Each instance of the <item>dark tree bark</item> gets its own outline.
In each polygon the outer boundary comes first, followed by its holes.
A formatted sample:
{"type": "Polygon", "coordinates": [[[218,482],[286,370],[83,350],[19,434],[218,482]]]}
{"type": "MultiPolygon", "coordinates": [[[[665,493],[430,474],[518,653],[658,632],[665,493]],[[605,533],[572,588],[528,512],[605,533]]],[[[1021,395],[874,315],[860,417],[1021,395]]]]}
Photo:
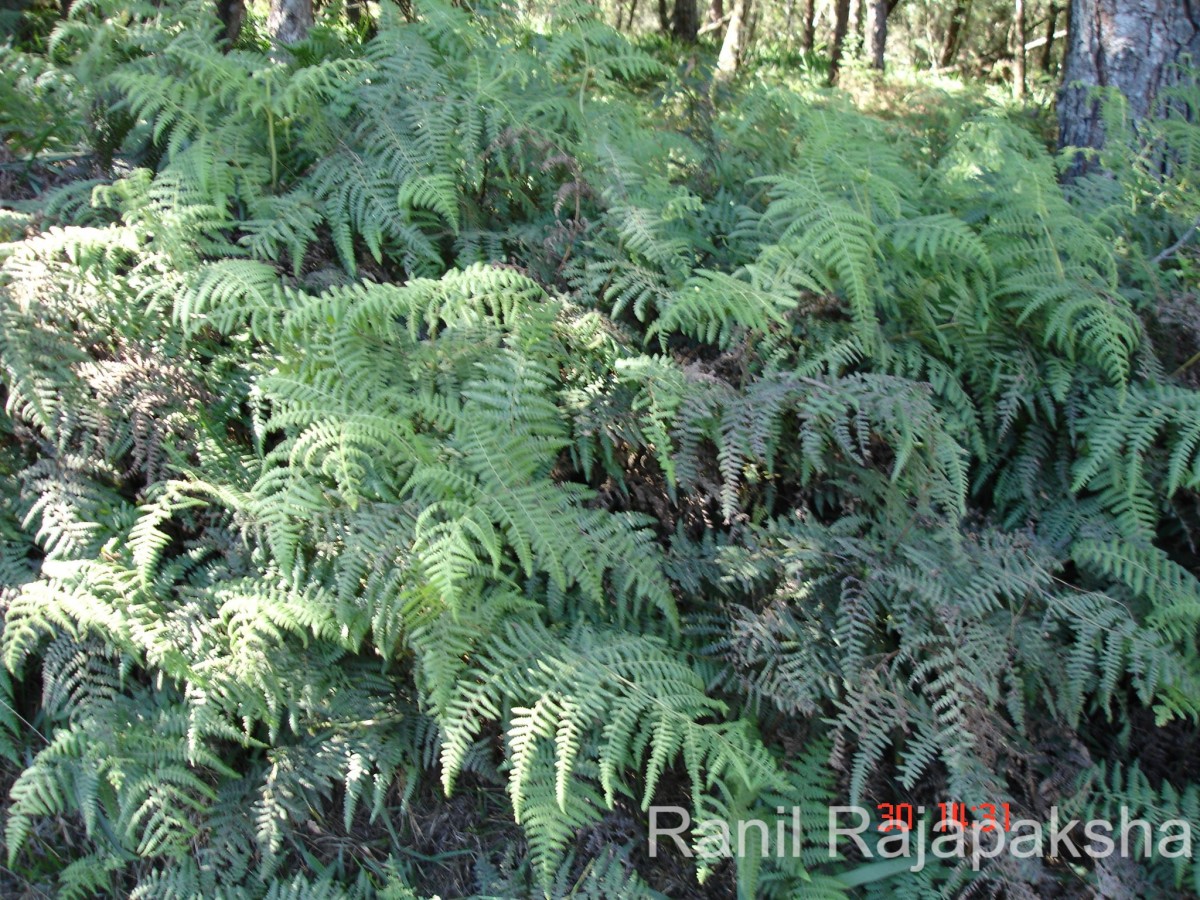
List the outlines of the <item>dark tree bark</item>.
{"type": "Polygon", "coordinates": [[[240,33],[245,16],[245,7],[244,0],[217,0],[217,10],[218,16],[223,26],[222,39],[226,47],[231,47],[236,41],[240,33]]]}
{"type": "Polygon", "coordinates": [[[1055,35],[1055,30],[1060,9],[1056,2],[1051,2],[1048,13],[1045,41],[1041,50],[1039,65],[1043,71],[1049,73],[1051,69],[1052,59],[1052,51],[1055,35]]]}
{"type": "Polygon", "coordinates": [[[815,28],[816,6],[815,0],[805,0],[803,11],[803,22],[802,49],[804,53],[811,53],[815,44],[815,28]]]}
{"type": "Polygon", "coordinates": [[[670,21],[668,11],[667,0],[658,0],[658,13],[660,32],[665,35],[670,32],[670,21]]]}
{"type": "Polygon", "coordinates": [[[694,43],[697,38],[699,26],[696,0],[675,0],[673,12],[672,31],[675,37],[686,43],[694,43]]]}
{"type": "Polygon", "coordinates": [[[866,32],[867,54],[868,65],[873,69],[882,71],[885,66],[885,51],[887,35],[887,20],[889,12],[889,0],[867,0],[866,32]]]}
{"type": "MultiPolygon", "coordinates": [[[[1136,129],[1136,122],[1154,113],[1154,102],[1161,89],[1180,78],[1172,66],[1184,54],[1200,54],[1200,5],[1191,0],[1071,0],[1063,82],[1058,101],[1059,147],[1100,148],[1105,140],[1099,100],[1091,94],[1095,87],[1117,89],[1128,101],[1128,114],[1136,129]]],[[[1089,165],[1080,154],[1067,176],[1078,175],[1089,165]]]]}
{"type": "Polygon", "coordinates": [[[630,10],[629,17],[627,21],[627,30],[632,31],[639,4],[638,0],[632,0],[630,10]]]}
{"type": "Polygon", "coordinates": [[[834,86],[837,82],[844,46],[850,18],[850,0],[835,0],[835,24],[833,38],[830,51],[830,64],[828,80],[829,84],[834,86]]]}
{"type": "Polygon", "coordinates": [[[312,0],[271,0],[267,23],[267,29],[272,38],[278,43],[284,45],[293,44],[304,39],[313,23],[313,13],[312,0]]]}
{"type": "Polygon", "coordinates": [[[939,68],[947,68],[954,63],[958,55],[962,39],[970,13],[970,0],[957,0],[952,10],[939,63],[939,68]]]}
{"type": "Polygon", "coordinates": [[[1024,0],[1015,0],[1014,13],[1014,33],[1015,43],[1013,65],[1013,86],[1014,98],[1023,99],[1025,95],[1026,83],[1026,25],[1024,0]]]}

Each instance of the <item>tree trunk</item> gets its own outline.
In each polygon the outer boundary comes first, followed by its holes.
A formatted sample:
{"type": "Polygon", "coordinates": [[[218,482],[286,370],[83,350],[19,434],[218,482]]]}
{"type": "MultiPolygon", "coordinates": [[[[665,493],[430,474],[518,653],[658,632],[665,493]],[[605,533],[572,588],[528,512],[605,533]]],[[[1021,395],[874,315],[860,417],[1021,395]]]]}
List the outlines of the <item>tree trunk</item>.
{"type": "Polygon", "coordinates": [[[312,0],[271,0],[267,23],[267,29],[273,40],[282,45],[291,45],[304,39],[313,23],[313,15],[312,0]]]}
{"type": "Polygon", "coordinates": [[[638,7],[639,0],[631,0],[629,14],[626,24],[626,30],[632,32],[633,27],[638,7]]]}
{"type": "Polygon", "coordinates": [[[672,31],[675,37],[686,43],[694,43],[697,38],[699,26],[696,0],[675,0],[673,14],[672,31]]]}
{"type": "Polygon", "coordinates": [[[830,53],[830,64],[828,80],[829,84],[833,85],[837,83],[841,60],[850,18],[850,0],[835,0],[835,24],[833,38],[830,53]]]}
{"type": "Polygon", "coordinates": [[[1042,48],[1040,58],[1040,67],[1044,72],[1049,73],[1051,69],[1052,57],[1052,50],[1059,11],[1058,4],[1052,1],[1049,5],[1045,42],[1042,48]]]}
{"type": "Polygon", "coordinates": [[[957,0],[952,10],[939,63],[939,68],[947,68],[954,63],[958,55],[963,33],[970,15],[970,0],[957,0]]]}
{"type": "Polygon", "coordinates": [[[746,13],[746,0],[734,0],[730,20],[727,26],[717,62],[717,78],[723,80],[730,78],[735,73],[741,57],[742,34],[744,27],[744,17],[746,13]]]}
{"type": "Polygon", "coordinates": [[[225,47],[232,47],[239,35],[245,16],[245,7],[244,0],[217,0],[217,10],[218,16],[223,26],[222,39],[225,47]]]}
{"type": "Polygon", "coordinates": [[[864,9],[868,0],[850,0],[849,22],[847,32],[847,44],[844,53],[852,58],[857,58],[861,53],[863,46],[864,9]]]}
{"type": "MultiPolygon", "coordinates": [[[[1127,99],[1127,114],[1133,126],[1154,112],[1154,101],[1162,88],[1179,80],[1172,66],[1183,54],[1200,55],[1200,7],[1189,0],[1071,0],[1069,10],[1069,32],[1064,62],[1063,86],[1058,99],[1059,147],[1098,148],[1104,144],[1104,133],[1099,98],[1092,93],[1095,88],[1116,89],[1127,99]]],[[[1083,154],[1077,155],[1067,177],[1077,176],[1089,166],[1083,154]]]]}
{"type": "Polygon", "coordinates": [[[724,17],[723,0],[711,0],[708,10],[707,19],[707,25],[715,29],[724,17]]]}
{"type": "Polygon", "coordinates": [[[1026,28],[1024,0],[1015,0],[1014,19],[1015,46],[1013,68],[1013,93],[1015,98],[1019,100],[1024,98],[1026,86],[1026,28]]]}
{"type": "Polygon", "coordinates": [[[815,44],[815,28],[816,6],[815,0],[805,0],[804,4],[803,13],[804,18],[803,25],[802,49],[805,54],[811,53],[815,44]]]}
{"type": "Polygon", "coordinates": [[[868,64],[873,69],[881,71],[885,68],[885,50],[887,35],[887,21],[889,10],[888,0],[867,0],[867,18],[866,23],[867,57],[868,64]]]}
{"type": "MultiPolygon", "coordinates": [[[[370,15],[367,0],[346,0],[346,12],[348,20],[354,31],[364,38],[373,37],[376,32],[375,24],[370,15]]],[[[412,21],[412,13],[411,0],[406,0],[398,4],[407,21],[412,21]]]]}

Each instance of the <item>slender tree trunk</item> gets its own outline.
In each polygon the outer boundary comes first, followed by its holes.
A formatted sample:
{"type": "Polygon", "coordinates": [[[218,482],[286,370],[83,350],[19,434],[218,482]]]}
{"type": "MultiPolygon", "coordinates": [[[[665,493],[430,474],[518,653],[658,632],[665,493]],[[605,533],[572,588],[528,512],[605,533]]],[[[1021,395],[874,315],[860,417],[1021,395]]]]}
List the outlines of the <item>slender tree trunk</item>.
{"type": "Polygon", "coordinates": [[[1026,87],[1026,35],[1025,4],[1024,0],[1015,0],[1014,13],[1014,25],[1015,45],[1013,67],[1013,93],[1015,98],[1019,100],[1024,98],[1026,87]]]}
{"type": "MultiPolygon", "coordinates": [[[[1155,100],[1162,88],[1178,81],[1179,76],[1173,66],[1185,54],[1200,57],[1200,6],[1189,0],[1071,0],[1069,10],[1069,32],[1064,64],[1063,85],[1058,99],[1059,141],[1060,147],[1100,148],[1105,138],[1098,97],[1094,96],[1094,88],[1116,89],[1127,99],[1127,115],[1136,130],[1136,122],[1153,114],[1155,100]]],[[[1090,166],[1087,160],[1079,154],[1067,176],[1074,177],[1090,166]]]]}
{"type": "Polygon", "coordinates": [[[673,34],[680,40],[687,43],[692,43],[696,41],[699,27],[696,0],[675,0],[672,27],[673,34]]]}
{"type": "Polygon", "coordinates": [[[271,0],[267,23],[267,31],[278,44],[290,45],[304,39],[313,23],[313,15],[312,0],[271,0]]]}
{"type": "Polygon", "coordinates": [[[850,0],[849,25],[848,23],[846,55],[855,58],[860,55],[863,47],[863,35],[864,13],[867,0],[850,0]]]}
{"type": "Polygon", "coordinates": [[[869,66],[873,69],[881,71],[885,68],[885,51],[887,35],[887,20],[889,12],[889,5],[888,0],[867,0],[866,38],[867,42],[867,59],[869,66]]]}
{"type": "Polygon", "coordinates": [[[939,62],[939,68],[947,68],[954,63],[958,55],[963,33],[970,15],[970,0],[956,0],[955,5],[952,9],[941,56],[939,62]]]}
{"type": "Polygon", "coordinates": [[[815,45],[815,34],[816,0],[805,0],[803,14],[804,20],[803,25],[802,48],[803,52],[807,54],[812,52],[815,45]]]}
{"type": "MultiPolygon", "coordinates": [[[[349,22],[358,33],[365,36],[373,36],[376,32],[375,23],[372,21],[366,0],[346,0],[346,11],[349,22]]],[[[400,6],[403,13],[408,21],[412,20],[411,0],[406,0],[400,6]]]]}
{"type": "Polygon", "coordinates": [[[222,38],[226,47],[231,47],[236,41],[240,33],[245,16],[245,7],[244,0],[217,0],[217,10],[218,16],[223,26],[222,38]]]}
{"type": "Polygon", "coordinates": [[[1051,72],[1053,42],[1060,8],[1054,1],[1049,5],[1045,42],[1041,50],[1039,65],[1042,71],[1047,73],[1051,72]]]}
{"type": "Polygon", "coordinates": [[[740,61],[742,45],[742,36],[744,28],[744,17],[747,11],[745,0],[734,0],[730,20],[727,26],[717,62],[717,78],[723,80],[730,78],[735,74],[740,61]]]}
{"type": "Polygon", "coordinates": [[[632,33],[634,22],[638,8],[639,0],[631,0],[628,18],[626,24],[626,30],[632,33]]]}
{"type": "Polygon", "coordinates": [[[830,50],[830,65],[828,81],[831,86],[837,83],[844,46],[850,18],[850,0],[835,0],[835,23],[832,44],[830,50]]]}
{"type": "Polygon", "coordinates": [[[660,32],[664,35],[670,33],[670,21],[668,15],[668,8],[666,0],[658,0],[658,15],[660,28],[660,32]]]}

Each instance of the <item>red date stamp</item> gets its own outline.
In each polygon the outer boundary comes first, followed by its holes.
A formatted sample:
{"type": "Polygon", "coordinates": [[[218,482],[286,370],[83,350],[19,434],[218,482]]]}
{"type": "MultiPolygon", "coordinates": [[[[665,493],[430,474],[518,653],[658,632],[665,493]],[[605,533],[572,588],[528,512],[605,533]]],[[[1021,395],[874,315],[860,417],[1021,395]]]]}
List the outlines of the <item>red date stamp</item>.
{"type": "MultiPolygon", "coordinates": [[[[965,803],[956,801],[939,802],[932,810],[938,815],[934,825],[936,831],[965,830],[974,822],[978,823],[980,832],[1008,831],[1012,822],[1009,803],[982,803],[969,806],[965,803]]],[[[905,803],[882,803],[875,806],[882,821],[879,831],[912,830],[916,817],[925,815],[926,807],[905,803]]]]}

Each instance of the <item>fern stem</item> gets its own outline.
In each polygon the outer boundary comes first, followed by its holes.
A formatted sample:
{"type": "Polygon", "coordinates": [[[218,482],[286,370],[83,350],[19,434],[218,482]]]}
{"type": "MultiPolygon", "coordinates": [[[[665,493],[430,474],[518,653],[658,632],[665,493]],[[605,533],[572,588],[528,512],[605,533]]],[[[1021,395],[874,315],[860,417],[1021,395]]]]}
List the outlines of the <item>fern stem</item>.
{"type": "Polygon", "coordinates": [[[1175,378],[1179,376],[1198,362],[1200,362],[1200,351],[1194,354],[1171,373],[1170,377],[1175,378]]]}
{"type": "Polygon", "coordinates": [[[277,188],[278,172],[278,164],[273,112],[271,108],[270,81],[268,77],[266,84],[267,124],[271,171],[271,186],[273,190],[277,188]]]}

